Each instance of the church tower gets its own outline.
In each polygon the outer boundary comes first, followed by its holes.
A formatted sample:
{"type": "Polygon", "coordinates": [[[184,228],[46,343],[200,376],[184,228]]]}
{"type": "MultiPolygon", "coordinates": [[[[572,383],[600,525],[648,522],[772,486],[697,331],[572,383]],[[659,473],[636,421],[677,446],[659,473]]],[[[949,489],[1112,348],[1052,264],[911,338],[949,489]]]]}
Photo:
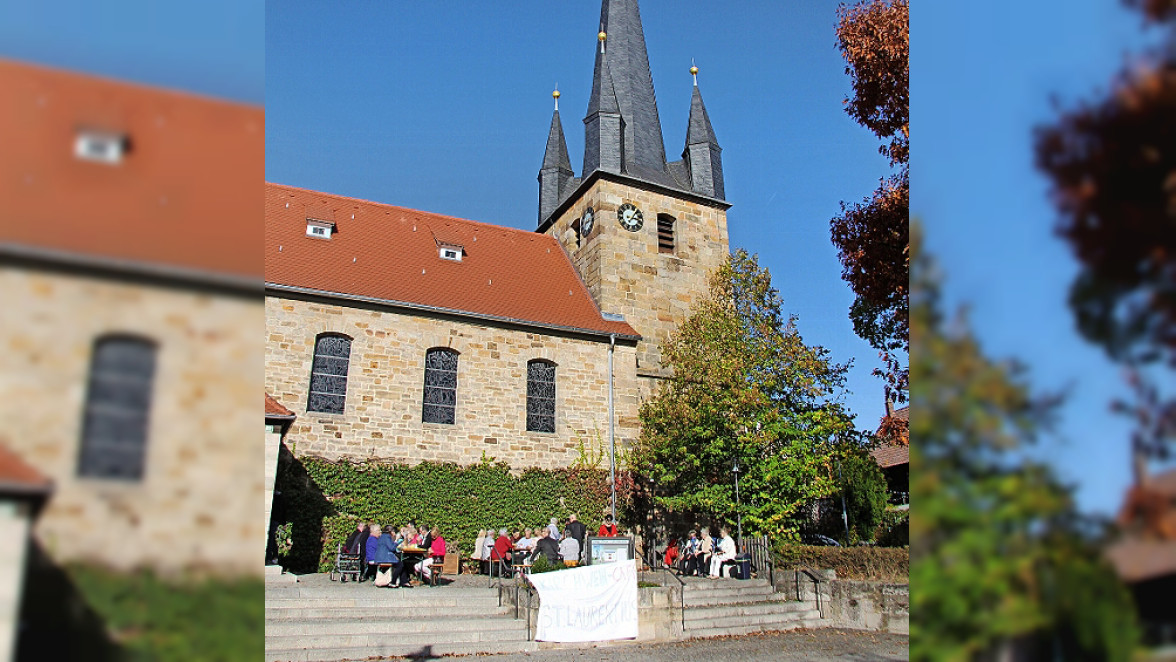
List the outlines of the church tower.
{"type": "Polygon", "coordinates": [[[708,276],[723,263],[729,254],[725,198],[720,149],[697,84],[697,67],[690,67],[695,79],[682,160],[668,163],[637,0],[603,0],[595,53],[593,84],[585,118],[585,146],[581,178],[571,172],[557,104],[540,173],[539,230],[561,241],[603,313],[621,315],[643,338],[637,349],[637,374],[641,377],[643,397],[653,392],[657,380],[666,376],[660,348],[708,290],[708,276]]]}

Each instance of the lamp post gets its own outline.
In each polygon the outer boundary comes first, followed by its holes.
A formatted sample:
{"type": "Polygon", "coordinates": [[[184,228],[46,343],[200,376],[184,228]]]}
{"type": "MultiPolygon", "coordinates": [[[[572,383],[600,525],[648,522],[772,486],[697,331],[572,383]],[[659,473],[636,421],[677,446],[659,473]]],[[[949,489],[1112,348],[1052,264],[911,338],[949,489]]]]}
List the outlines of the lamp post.
{"type": "Polygon", "coordinates": [[[739,473],[739,467],[738,460],[736,457],[732,470],[735,480],[735,487],[737,502],[737,553],[742,553],[742,548],[741,512],[741,504],[738,479],[739,473]]]}

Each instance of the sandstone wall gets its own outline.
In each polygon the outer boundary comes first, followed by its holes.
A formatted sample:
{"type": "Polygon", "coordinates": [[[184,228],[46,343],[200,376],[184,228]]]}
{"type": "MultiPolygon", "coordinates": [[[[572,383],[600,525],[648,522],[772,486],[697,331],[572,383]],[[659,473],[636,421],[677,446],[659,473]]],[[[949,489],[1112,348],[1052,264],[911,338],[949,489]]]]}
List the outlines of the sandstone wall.
{"type": "Polygon", "coordinates": [[[13,450],[56,483],[54,493],[34,530],[52,557],[59,561],[87,561],[123,568],[148,565],[162,570],[209,568],[224,574],[261,574],[265,537],[263,447],[257,433],[261,411],[264,307],[259,297],[251,298],[118,280],[4,266],[0,268],[0,289],[4,298],[4,321],[0,332],[0,434],[13,450]],[[158,344],[143,480],[134,482],[77,477],[83,408],[93,343],[106,333],[131,333],[149,338],[158,344]]]}
{"type": "MultiPolygon", "coordinates": [[[[578,457],[577,443],[608,445],[608,340],[591,340],[462,320],[353,307],[272,296],[266,299],[266,390],[298,415],[284,441],[295,455],[313,454],[331,459],[348,458],[416,463],[424,460],[472,464],[488,456],[520,468],[534,466],[548,468],[567,466],[578,457]],[[339,333],[352,338],[345,410],[341,415],[305,411],[315,340],[323,332],[339,333]],[[434,347],[449,347],[459,352],[456,419],[453,425],[422,422],[425,352],[434,347]],[[526,381],[528,360],[547,359],[556,363],[556,433],[526,431],[526,381]]],[[[634,346],[617,344],[614,357],[616,430],[618,449],[636,438],[638,398],[634,346]]]]}

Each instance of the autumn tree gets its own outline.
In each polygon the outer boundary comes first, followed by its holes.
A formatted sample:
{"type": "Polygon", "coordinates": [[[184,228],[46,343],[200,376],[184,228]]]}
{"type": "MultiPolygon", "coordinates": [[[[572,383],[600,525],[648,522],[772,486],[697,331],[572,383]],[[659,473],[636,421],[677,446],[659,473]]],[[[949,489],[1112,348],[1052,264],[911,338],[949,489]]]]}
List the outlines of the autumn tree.
{"type": "Polygon", "coordinates": [[[1069,290],[1069,302],[1080,333],[1125,367],[1135,401],[1114,403],[1114,408],[1136,419],[1132,448],[1137,485],[1145,480],[1149,460],[1171,458],[1176,432],[1176,393],[1159,388],[1158,383],[1171,383],[1170,372],[1176,368],[1176,120],[1176,3],[1171,0],[1133,0],[1127,4],[1139,10],[1148,22],[1168,31],[1166,41],[1135,59],[1114,81],[1107,95],[1060,110],[1058,121],[1037,129],[1035,143],[1037,166],[1048,176],[1059,215],[1054,230],[1071,248],[1081,267],[1069,290]]]}
{"type": "Polygon", "coordinates": [[[1129,597],[1097,550],[1096,540],[1087,531],[1093,526],[1078,515],[1070,493],[1047,466],[1027,459],[1026,451],[1050,422],[1059,398],[1033,393],[1024,368],[1014,361],[996,362],[985,356],[962,313],[949,318],[940,309],[937,271],[931,260],[922,254],[916,225],[912,282],[911,330],[916,348],[911,357],[911,406],[920,413],[911,419],[911,436],[912,502],[920,504],[910,519],[911,563],[911,612],[921,615],[911,623],[911,660],[968,660],[997,650],[1015,640],[1035,648],[1034,659],[1130,660],[1138,634],[1129,597]]]}
{"type": "Polygon", "coordinates": [[[663,359],[673,374],[641,408],[642,433],[632,453],[632,466],[659,485],[658,504],[677,510],[705,513],[735,524],[736,508],[732,469],[737,459],[741,470],[742,520],[744,531],[781,535],[795,534],[800,524],[802,506],[835,491],[831,462],[840,445],[856,438],[852,418],[832,397],[843,386],[848,366],[832,362],[826,349],[805,344],[792,317],[786,316],[767,270],[760,268],[755,257],[740,249],[712,276],[709,293],[663,348],[663,359]]]}
{"type": "MultiPolygon", "coordinates": [[[[853,85],[853,94],[845,100],[846,113],[884,142],[879,151],[888,158],[895,173],[882,179],[878,188],[864,202],[848,205],[843,202],[840,215],[831,220],[831,234],[843,267],[842,278],[850,285],[856,297],[849,314],[856,334],[869,342],[880,354],[886,367],[875,372],[884,378],[886,398],[904,402],[909,371],[901,356],[909,353],[909,90],[909,5],[907,0],[868,0],[852,6],[838,8],[837,40],[853,85]]],[[[907,440],[905,423],[889,416],[883,423],[883,430],[900,441],[907,440]]]]}

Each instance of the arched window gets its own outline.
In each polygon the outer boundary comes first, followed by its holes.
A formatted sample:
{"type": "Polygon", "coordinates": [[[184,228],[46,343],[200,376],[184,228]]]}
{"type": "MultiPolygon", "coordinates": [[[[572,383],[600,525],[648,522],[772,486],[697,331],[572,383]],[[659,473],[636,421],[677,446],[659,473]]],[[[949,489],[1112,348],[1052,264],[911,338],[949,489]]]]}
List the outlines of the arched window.
{"type": "Polygon", "coordinates": [[[422,421],[428,423],[455,424],[458,356],[458,352],[448,348],[434,348],[427,351],[425,361],[422,421]]]}
{"type": "Polygon", "coordinates": [[[352,340],[345,336],[334,334],[321,334],[316,338],[307,406],[307,411],[342,415],[344,411],[350,351],[352,340]]]}
{"type": "Polygon", "coordinates": [[[675,246],[674,230],[675,218],[667,214],[657,214],[658,243],[658,248],[660,253],[673,253],[675,246]]]}
{"type": "Polygon", "coordinates": [[[528,362],[527,379],[527,431],[554,433],[555,429],[556,364],[549,361],[536,359],[528,362]]]}
{"type": "Polygon", "coordinates": [[[77,472],[79,476],[137,481],[142,479],[156,359],[156,345],[148,340],[131,336],[109,335],[96,339],[92,353],[83,419],[80,452],[77,472]]]}

